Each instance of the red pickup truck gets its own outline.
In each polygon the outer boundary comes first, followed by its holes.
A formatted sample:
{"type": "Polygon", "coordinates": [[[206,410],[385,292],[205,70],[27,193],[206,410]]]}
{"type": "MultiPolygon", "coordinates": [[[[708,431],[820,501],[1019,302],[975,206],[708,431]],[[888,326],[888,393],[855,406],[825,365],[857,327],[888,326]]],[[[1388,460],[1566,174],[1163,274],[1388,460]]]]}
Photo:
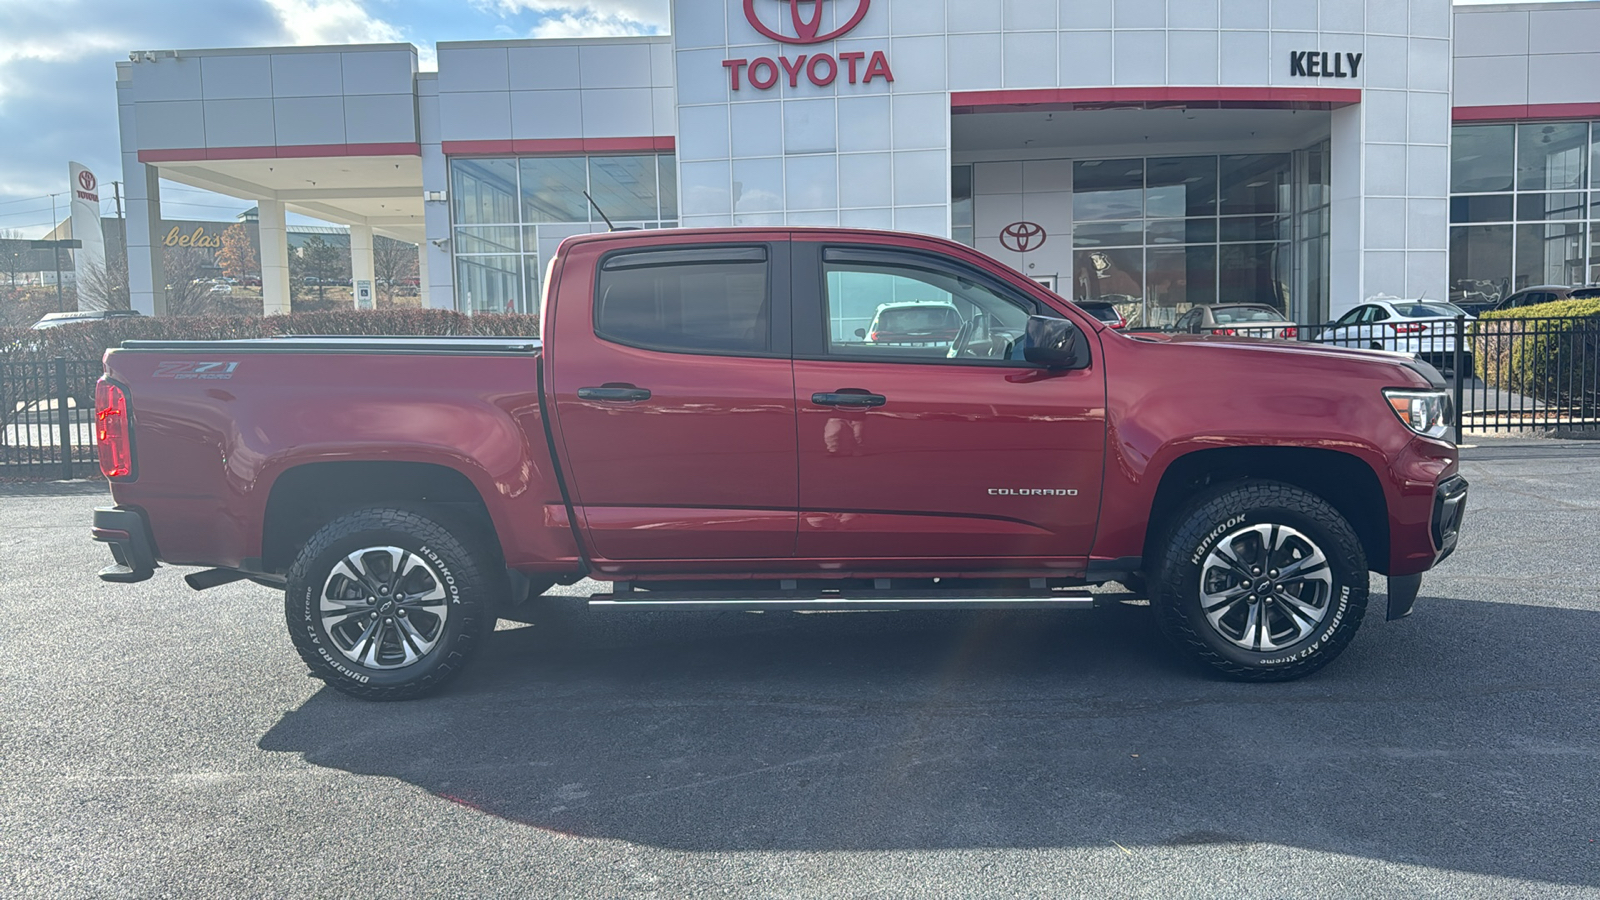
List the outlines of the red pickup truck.
{"type": "Polygon", "coordinates": [[[289,634],[313,673],[343,692],[377,700],[419,696],[455,676],[490,636],[497,618],[533,616],[558,600],[538,595],[587,576],[615,585],[587,602],[602,609],[763,609],[1068,608],[1094,605],[1089,585],[1115,581],[1146,592],[1166,633],[1186,652],[1235,678],[1282,681],[1319,669],[1347,645],[1365,614],[1370,571],[1387,576],[1389,617],[1409,613],[1424,573],[1455,549],[1468,485],[1458,472],[1450,397],[1433,368],[1392,354],[1213,336],[1123,335],[1008,267],[951,241],[893,233],[779,228],[632,232],[568,239],[549,265],[540,338],[315,338],[206,342],[129,342],[106,355],[97,408],[101,460],[116,506],[95,511],[93,533],[116,557],[101,578],[140,582],[161,563],[209,568],[186,577],[195,589],[247,578],[285,591],[289,634]],[[950,342],[903,345],[861,337],[880,307],[910,301],[951,307],[963,321],[950,342]]]}

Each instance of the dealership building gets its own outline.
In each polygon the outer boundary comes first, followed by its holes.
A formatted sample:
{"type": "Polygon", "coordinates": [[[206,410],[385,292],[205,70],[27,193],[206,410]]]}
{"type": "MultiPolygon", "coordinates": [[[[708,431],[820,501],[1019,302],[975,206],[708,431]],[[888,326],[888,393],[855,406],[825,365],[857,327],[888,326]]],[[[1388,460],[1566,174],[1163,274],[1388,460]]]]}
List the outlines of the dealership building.
{"type": "Polygon", "coordinates": [[[1305,322],[1335,316],[1370,296],[1491,298],[1531,284],[1600,282],[1600,2],[1452,6],[1447,0],[701,0],[673,3],[670,37],[439,43],[437,72],[419,72],[415,47],[402,45],[135,51],[117,69],[133,305],[149,313],[162,311],[160,179],[217,191],[257,204],[266,311],[288,309],[288,211],[348,226],[355,277],[371,279],[375,233],[420,244],[425,304],[471,311],[535,310],[545,267],[563,237],[607,228],[595,205],[618,227],[655,228],[744,225],[842,226],[932,233],[975,246],[1076,300],[1109,299],[1147,325],[1164,325],[1195,303],[1266,302],[1305,322]]]}

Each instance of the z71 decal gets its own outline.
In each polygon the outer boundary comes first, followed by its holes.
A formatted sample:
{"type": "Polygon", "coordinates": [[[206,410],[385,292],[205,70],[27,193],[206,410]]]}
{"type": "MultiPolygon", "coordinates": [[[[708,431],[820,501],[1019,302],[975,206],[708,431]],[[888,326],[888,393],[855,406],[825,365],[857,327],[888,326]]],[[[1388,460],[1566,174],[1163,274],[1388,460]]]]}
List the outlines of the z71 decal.
{"type": "Polygon", "coordinates": [[[179,380],[199,379],[206,380],[231,379],[239,364],[237,361],[223,362],[204,362],[170,361],[159,363],[153,377],[157,378],[171,378],[179,380]]]}

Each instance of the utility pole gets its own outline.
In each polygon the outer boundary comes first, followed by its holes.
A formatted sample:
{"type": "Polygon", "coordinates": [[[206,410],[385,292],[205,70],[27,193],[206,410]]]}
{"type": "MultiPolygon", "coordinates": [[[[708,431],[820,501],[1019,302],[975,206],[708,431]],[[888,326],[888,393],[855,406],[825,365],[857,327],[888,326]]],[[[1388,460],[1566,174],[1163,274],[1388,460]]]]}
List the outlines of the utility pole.
{"type": "Polygon", "coordinates": [[[83,242],[79,239],[46,239],[30,241],[30,248],[35,250],[50,249],[54,257],[56,276],[57,312],[64,311],[64,302],[62,294],[62,272],[60,254],[60,249],[80,249],[83,242]]]}
{"type": "Polygon", "coordinates": [[[122,202],[120,195],[121,181],[114,181],[112,184],[114,192],[117,216],[119,222],[122,222],[124,217],[123,213],[122,202]]]}

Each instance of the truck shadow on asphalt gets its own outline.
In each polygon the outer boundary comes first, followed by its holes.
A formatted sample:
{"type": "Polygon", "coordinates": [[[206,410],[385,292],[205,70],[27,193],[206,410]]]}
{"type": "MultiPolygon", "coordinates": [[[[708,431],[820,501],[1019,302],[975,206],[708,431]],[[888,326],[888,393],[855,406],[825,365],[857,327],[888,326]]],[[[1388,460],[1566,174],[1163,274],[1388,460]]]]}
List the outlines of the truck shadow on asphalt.
{"type": "Polygon", "coordinates": [[[325,688],[270,729],[259,746],[344,771],[402,779],[450,801],[540,829],[690,851],[802,851],[1125,846],[1136,855],[1204,845],[1248,865],[1253,845],[1276,844],[1421,866],[1578,885],[1600,885],[1600,768],[1594,728],[1600,706],[1591,648],[1600,645],[1600,614],[1573,610],[1425,597],[1412,621],[1385,624],[1378,595],[1363,631],[1342,659],[1300,683],[1252,686],[1219,680],[1184,663],[1161,641],[1147,607],[1119,604],[1092,613],[752,614],[598,614],[563,628],[505,630],[469,675],[440,697],[404,704],[364,704],[325,688]]]}

